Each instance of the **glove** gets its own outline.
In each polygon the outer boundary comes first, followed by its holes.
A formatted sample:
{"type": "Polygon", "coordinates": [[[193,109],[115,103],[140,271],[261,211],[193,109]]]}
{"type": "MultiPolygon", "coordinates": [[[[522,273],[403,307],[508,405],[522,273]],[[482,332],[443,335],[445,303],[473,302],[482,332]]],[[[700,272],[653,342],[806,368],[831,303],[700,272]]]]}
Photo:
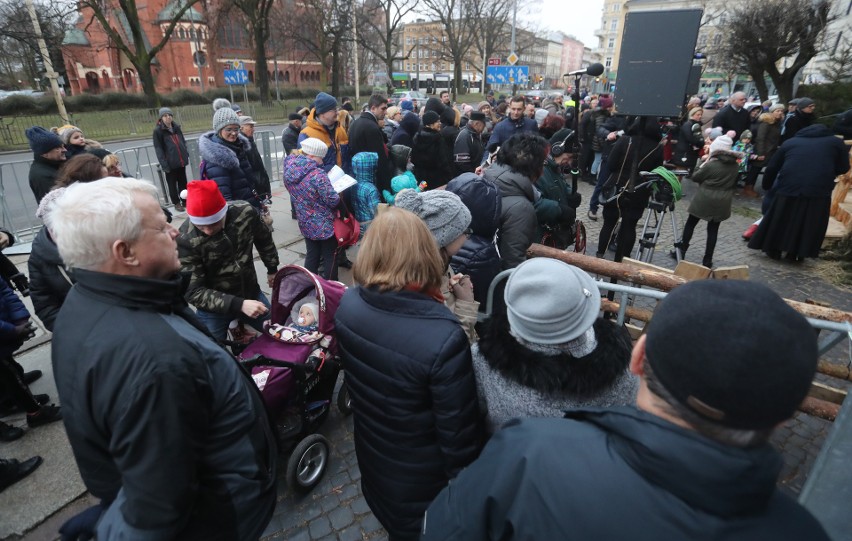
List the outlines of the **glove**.
{"type": "Polygon", "coordinates": [[[97,523],[105,509],[102,502],[85,510],[66,521],[59,529],[60,537],[60,541],[88,541],[94,538],[95,531],[97,523]]]}
{"type": "Polygon", "coordinates": [[[578,208],[582,201],[582,195],[579,193],[573,193],[568,196],[566,201],[569,206],[574,209],[578,208]]]}
{"type": "Polygon", "coordinates": [[[19,291],[22,296],[29,296],[30,292],[29,287],[29,282],[27,276],[22,273],[18,273],[10,277],[11,282],[13,283],[15,288],[19,291]]]}
{"type": "Polygon", "coordinates": [[[27,320],[21,323],[20,323],[15,326],[15,332],[18,338],[24,338],[24,340],[31,338],[35,335],[35,327],[31,321],[27,320]]]}

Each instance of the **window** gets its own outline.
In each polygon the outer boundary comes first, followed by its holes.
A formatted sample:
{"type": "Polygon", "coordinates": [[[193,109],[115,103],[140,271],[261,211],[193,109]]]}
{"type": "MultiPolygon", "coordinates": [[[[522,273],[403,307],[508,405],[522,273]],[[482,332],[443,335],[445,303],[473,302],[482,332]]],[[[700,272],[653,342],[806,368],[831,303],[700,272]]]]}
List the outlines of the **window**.
{"type": "Polygon", "coordinates": [[[700,34],[697,41],[697,46],[698,48],[702,48],[706,47],[708,40],[708,36],[704,34],[700,34]]]}
{"type": "Polygon", "coordinates": [[[605,67],[608,71],[611,67],[612,61],[612,58],[611,57],[607,57],[605,61],[605,67]]]}
{"type": "Polygon", "coordinates": [[[722,41],[722,34],[720,33],[716,33],[713,38],[713,44],[716,46],[720,45],[722,41]]]}
{"type": "Polygon", "coordinates": [[[617,19],[613,19],[610,24],[610,31],[616,31],[618,26],[618,21],[617,19]]]}
{"type": "Polygon", "coordinates": [[[614,49],[615,42],[615,38],[609,38],[608,42],[607,49],[614,49]]]}
{"type": "Polygon", "coordinates": [[[723,12],[723,13],[720,14],[718,22],[719,25],[723,25],[727,24],[727,14],[723,12]]]}

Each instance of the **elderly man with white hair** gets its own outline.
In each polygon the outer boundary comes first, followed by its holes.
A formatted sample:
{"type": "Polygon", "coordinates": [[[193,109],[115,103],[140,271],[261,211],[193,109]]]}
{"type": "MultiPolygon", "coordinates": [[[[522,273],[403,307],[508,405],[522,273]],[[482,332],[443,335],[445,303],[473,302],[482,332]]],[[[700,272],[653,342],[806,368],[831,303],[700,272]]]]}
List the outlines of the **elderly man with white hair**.
{"type": "Polygon", "coordinates": [[[48,220],[63,261],[72,268],[77,282],[66,298],[55,324],[52,352],[53,369],[64,412],[66,429],[82,477],[89,491],[103,502],[63,526],[64,536],[91,529],[97,520],[97,540],[258,539],[272,516],[276,499],[276,445],[258,388],[230,355],[213,341],[185,303],[176,242],[177,230],[167,223],[151,183],[129,179],[108,179],[71,185],[59,199],[48,220]]]}

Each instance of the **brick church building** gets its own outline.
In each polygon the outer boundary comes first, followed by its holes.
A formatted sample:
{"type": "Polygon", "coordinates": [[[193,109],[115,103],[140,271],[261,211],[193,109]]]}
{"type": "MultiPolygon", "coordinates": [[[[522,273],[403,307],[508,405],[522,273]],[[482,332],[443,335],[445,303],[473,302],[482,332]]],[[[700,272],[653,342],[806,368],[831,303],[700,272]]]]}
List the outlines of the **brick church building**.
{"type": "MultiPolygon", "coordinates": [[[[157,55],[152,65],[157,92],[165,93],[184,88],[198,91],[225,85],[223,73],[235,59],[242,61],[252,83],[257,69],[245,25],[236,18],[227,17],[214,29],[201,2],[184,12],[169,41],[157,55]]],[[[92,9],[83,6],[76,22],[66,33],[62,51],[71,93],[143,92],[135,68],[123,52],[113,45],[110,38],[97,21],[92,22],[92,9]]],[[[279,54],[277,60],[278,79],[280,87],[303,86],[316,86],[320,78],[321,63],[302,53],[291,54],[279,54]]],[[[139,5],[139,18],[145,33],[145,46],[151,48],[160,41],[182,0],[151,0],[146,4],[139,5]]],[[[115,7],[108,12],[110,26],[120,34],[126,43],[130,43],[130,28],[127,19],[114,0],[106,0],[115,7]]],[[[270,85],[275,85],[275,52],[267,48],[270,85]]]]}

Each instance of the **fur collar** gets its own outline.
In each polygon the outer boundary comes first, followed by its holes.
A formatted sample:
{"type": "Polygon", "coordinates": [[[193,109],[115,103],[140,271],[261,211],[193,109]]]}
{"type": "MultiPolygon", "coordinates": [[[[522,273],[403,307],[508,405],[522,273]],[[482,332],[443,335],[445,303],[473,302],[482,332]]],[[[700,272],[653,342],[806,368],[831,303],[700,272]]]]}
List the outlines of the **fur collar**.
{"type": "MultiPolygon", "coordinates": [[[[200,154],[203,159],[210,164],[232,170],[235,169],[240,169],[240,160],[236,153],[230,148],[221,142],[216,134],[212,131],[202,135],[198,140],[200,154]]],[[[244,153],[250,151],[251,145],[250,141],[244,135],[240,133],[237,140],[241,142],[244,153]]]]}
{"type": "Polygon", "coordinates": [[[581,398],[595,395],[612,385],[627,370],[631,352],[631,344],[627,331],[606,320],[598,319],[593,323],[599,347],[586,357],[576,358],[567,353],[557,356],[547,356],[531,351],[517,342],[508,332],[508,323],[505,315],[496,315],[488,325],[477,346],[491,367],[508,379],[546,394],[567,393],[581,398]]]}
{"type": "Polygon", "coordinates": [[[728,163],[735,162],[740,159],[744,157],[744,155],[742,152],[721,150],[718,150],[713,152],[709,157],[718,159],[723,162],[728,163]]]}

